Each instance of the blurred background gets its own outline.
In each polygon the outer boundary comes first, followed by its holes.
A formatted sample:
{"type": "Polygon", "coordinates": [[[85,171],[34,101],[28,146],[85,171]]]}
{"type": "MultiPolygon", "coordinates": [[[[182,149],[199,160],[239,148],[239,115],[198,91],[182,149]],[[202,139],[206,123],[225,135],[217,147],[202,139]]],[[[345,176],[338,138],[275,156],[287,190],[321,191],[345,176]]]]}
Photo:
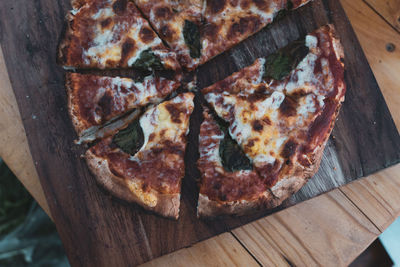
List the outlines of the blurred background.
{"type": "Polygon", "coordinates": [[[61,266],[69,266],[68,262],[54,224],[44,211],[40,207],[14,175],[0,157],[0,266],[61,266]]]}

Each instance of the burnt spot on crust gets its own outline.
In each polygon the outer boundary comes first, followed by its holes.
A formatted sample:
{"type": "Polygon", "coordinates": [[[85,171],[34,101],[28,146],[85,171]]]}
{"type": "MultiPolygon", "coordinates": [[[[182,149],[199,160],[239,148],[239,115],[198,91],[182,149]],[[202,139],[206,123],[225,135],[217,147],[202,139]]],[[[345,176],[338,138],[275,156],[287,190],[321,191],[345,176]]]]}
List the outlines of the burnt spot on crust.
{"type": "Polygon", "coordinates": [[[141,186],[141,187],[144,192],[148,192],[152,189],[151,188],[145,181],[141,186]]]}
{"type": "Polygon", "coordinates": [[[218,33],[219,29],[219,26],[213,23],[207,23],[201,28],[202,36],[210,38],[216,37],[218,33]]]}
{"type": "Polygon", "coordinates": [[[104,119],[111,114],[112,110],[113,102],[113,97],[110,92],[106,92],[101,98],[98,103],[99,107],[101,108],[102,118],[104,118],[104,119]]]}
{"type": "Polygon", "coordinates": [[[258,8],[258,9],[263,10],[265,10],[268,6],[268,5],[267,1],[263,0],[253,0],[253,1],[258,8]]]}
{"type": "Polygon", "coordinates": [[[218,181],[217,181],[213,184],[212,185],[212,189],[217,190],[219,190],[221,187],[222,186],[220,182],[218,181]]]}
{"type": "Polygon", "coordinates": [[[155,136],[155,133],[152,133],[149,135],[148,142],[152,142],[155,138],[156,134],[155,136]]]}
{"type": "Polygon", "coordinates": [[[173,14],[170,9],[170,8],[163,6],[156,8],[154,12],[156,18],[160,19],[164,19],[167,20],[171,19],[171,18],[173,14]]]}
{"type": "Polygon", "coordinates": [[[121,56],[121,62],[126,62],[129,57],[129,56],[135,49],[135,41],[133,39],[129,38],[123,43],[122,47],[121,56]]]}
{"type": "Polygon", "coordinates": [[[283,158],[288,159],[295,154],[297,149],[298,145],[294,140],[290,139],[285,143],[285,144],[280,154],[283,158]]]}
{"type": "Polygon", "coordinates": [[[173,36],[175,32],[168,24],[163,26],[162,26],[160,30],[161,35],[166,38],[169,39],[171,39],[173,36]]]}
{"type": "Polygon", "coordinates": [[[107,61],[106,59],[106,63],[105,65],[110,67],[111,68],[116,68],[118,65],[118,61],[116,61],[112,59],[108,59],[107,61]]]}
{"type": "Polygon", "coordinates": [[[298,103],[294,99],[287,96],[286,96],[284,100],[281,104],[279,108],[280,115],[287,117],[295,116],[297,113],[297,107],[298,103]]]}
{"type": "Polygon", "coordinates": [[[250,139],[245,146],[246,148],[250,149],[256,144],[254,143],[260,140],[257,138],[253,138],[255,139],[250,139]]]}
{"type": "Polygon", "coordinates": [[[148,27],[142,27],[142,28],[139,33],[140,38],[144,43],[148,43],[152,41],[155,37],[155,33],[148,27]]]}
{"type": "Polygon", "coordinates": [[[256,16],[248,16],[243,18],[242,19],[241,17],[239,21],[232,24],[228,32],[227,38],[230,39],[235,37],[239,35],[243,35],[248,32],[254,32],[258,30],[261,26],[260,18],[256,16]]]}
{"type": "Polygon", "coordinates": [[[263,178],[264,180],[264,184],[269,188],[273,186],[276,182],[278,178],[278,174],[280,169],[281,162],[279,160],[275,160],[274,164],[270,163],[266,164],[258,168],[257,169],[257,170],[263,178]]]}
{"type": "Polygon", "coordinates": [[[255,120],[252,122],[252,126],[253,130],[258,131],[262,131],[263,129],[263,125],[260,120],[255,120]]]}
{"type": "Polygon", "coordinates": [[[180,123],[182,122],[180,118],[181,111],[176,105],[172,104],[167,104],[166,107],[171,116],[171,120],[175,123],[180,123]]]}
{"type": "Polygon", "coordinates": [[[110,17],[102,21],[101,22],[101,26],[104,30],[104,28],[108,28],[110,25],[112,21],[112,20],[110,17]]]}
{"type": "Polygon", "coordinates": [[[251,103],[255,103],[256,102],[265,100],[269,95],[264,93],[264,92],[258,90],[254,92],[254,93],[244,97],[245,98],[251,103]]]}
{"type": "Polygon", "coordinates": [[[298,159],[299,163],[303,166],[308,167],[312,165],[313,163],[313,162],[309,157],[304,151],[307,150],[303,147],[300,149],[301,153],[300,152],[301,156],[298,159]]]}
{"type": "Polygon", "coordinates": [[[240,7],[244,10],[245,10],[249,8],[251,4],[251,0],[243,0],[242,2],[241,0],[240,7]]]}
{"type": "Polygon", "coordinates": [[[226,4],[226,0],[208,0],[207,3],[209,11],[213,14],[216,14],[222,11],[224,8],[226,4]]]}
{"type": "Polygon", "coordinates": [[[162,129],[160,132],[160,136],[162,139],[165,135],[167,130],[166,129],[162,129]]]}
{"type": "Polygon", "coordinates": [[[116,0],[116,1],[112,6],[113,11],[118,15],[122,15],[126,9],[128,2],[128,0],[116,0]]]}

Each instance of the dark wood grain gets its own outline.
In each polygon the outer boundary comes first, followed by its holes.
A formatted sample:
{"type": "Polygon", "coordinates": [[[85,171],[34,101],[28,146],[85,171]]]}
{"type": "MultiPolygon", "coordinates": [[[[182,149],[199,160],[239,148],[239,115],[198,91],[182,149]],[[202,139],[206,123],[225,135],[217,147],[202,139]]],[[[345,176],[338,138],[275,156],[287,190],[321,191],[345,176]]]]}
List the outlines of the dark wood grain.
{"type": "Polygon", "coordinates": [[[196,71],[200,88],[208,85],[253,62],[255,58],[267,55],[290,42],[327,23],[334,23],[345,49],[346,63],[346,80],[349,90],[331,139],[328,144],[319,172],[302,190],[278,209],[242,218],[227,218],[211,221],[203,221],[196,218],[197,191],[196,180],[200,175],[194,165],[197,156],[197,136],[201,117],[199,104],[193,116],[186,159],[187,172],[183,185],[181,213],[178,221],[164,219],[144,211],[136,206],[128,205],[111,197],[96,185],[84,162],[80,157],[86,148],[73,145],[74,132],[66,110],[66,96],[64,88],[64,70],[57,65],[55,60],[56,50],[64,24],[64,16],[70,7],[68,0],[1,0],[0,5],[0,38],[12,84],[20,110],[34,160],[56,225],[72,265],[77,266],[120,266],[135,265],[194,243],[312,197],[398,162],[400,158],[400,138],[371,70],[349,23],[338,1],[334,0],[317,1],[289,15],[253,36],[233,49],[209,62],[196,71]]]}

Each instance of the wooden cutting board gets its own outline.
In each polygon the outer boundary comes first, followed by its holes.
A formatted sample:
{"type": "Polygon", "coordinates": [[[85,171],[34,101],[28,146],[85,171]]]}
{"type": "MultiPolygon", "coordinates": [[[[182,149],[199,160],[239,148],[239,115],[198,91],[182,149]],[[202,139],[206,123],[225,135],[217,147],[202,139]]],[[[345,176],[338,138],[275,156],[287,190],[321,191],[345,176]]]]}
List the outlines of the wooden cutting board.
{"type": "Polygon", "coordinates": [[[327,23],[334,23],[345,49],[347,93],[336,127],[325,151],[320,171],[301,191],[276,210],[240,218],[227,218],[214,221],[203,221],[196,218],[197,189],[195,180],[199,175],[193,164],[197,157],[197,135],[200,116],[197,112],[193,117],[187,154],[187,173],[183,186],[181,217],[178,221],[173,221],[150,214],[135,206],[128,205],[109,196],[97,186],[80,156],[86,149],[72,144],[75,137],[66,109],[66,96],[64,88],[64,70],[55,64],[56,48],[65,25],[64,16],[70,8],[69,0],[1,0],[0,5],[0,37],[10,77],[20,110],[34,160],[54,219],[72,265],[97,266],[114,266],[135,265],[194,243],[330,190],[400,161],[400,138],[380,91],[352,29],[338,1],[332,0],[317,1],[293,13],[242,43],[230,51],[197,69],[199,88],[208,85],[253,62],[254,58],[267,55],[286,44],[327,23]]]}

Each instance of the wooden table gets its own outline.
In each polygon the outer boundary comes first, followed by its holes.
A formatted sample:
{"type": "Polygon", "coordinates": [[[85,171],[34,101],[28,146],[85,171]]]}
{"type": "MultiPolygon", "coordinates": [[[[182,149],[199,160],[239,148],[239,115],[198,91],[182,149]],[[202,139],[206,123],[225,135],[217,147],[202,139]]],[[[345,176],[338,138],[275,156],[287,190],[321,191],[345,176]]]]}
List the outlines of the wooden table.
{"type": "MultiPolygon", "coordinates": [[[[324,265],[347,265],[352,261],[400,215],[400,164],[318,197],[226,233],[144,264],[149,266],[168,265],[210,265],[214,266],[227,265],[288,265],[293,264],[297,266],[324,265]]],[[[382,90],[397,127],[400,128],[400,2],[396,0],[341,0],[382,90]]],[[[50,214],[35,168],[28,146],[26,136],[9,80],[1,49],[0,50],[0,155],[16,175],[48,214],[50,214]]]]}

